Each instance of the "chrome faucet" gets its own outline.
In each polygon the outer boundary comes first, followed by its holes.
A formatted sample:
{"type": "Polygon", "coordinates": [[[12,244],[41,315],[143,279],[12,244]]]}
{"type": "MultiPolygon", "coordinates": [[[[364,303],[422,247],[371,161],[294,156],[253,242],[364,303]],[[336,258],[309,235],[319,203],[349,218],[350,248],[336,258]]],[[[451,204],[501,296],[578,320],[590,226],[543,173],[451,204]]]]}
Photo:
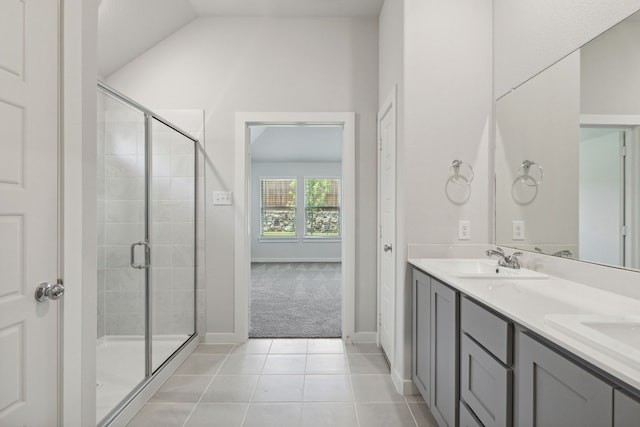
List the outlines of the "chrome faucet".
{"type": "Polygon", "coordinates": [[[498,256],[498,265],[504,267],[516,269],[520,269],[520,265],[518,257],[524,254],[518,251],[509,256],[505,254],[503,249],[499,247],[495,249],[490,249],[486,251],[486,255],[490,257],[493,256],[498,256]]]}

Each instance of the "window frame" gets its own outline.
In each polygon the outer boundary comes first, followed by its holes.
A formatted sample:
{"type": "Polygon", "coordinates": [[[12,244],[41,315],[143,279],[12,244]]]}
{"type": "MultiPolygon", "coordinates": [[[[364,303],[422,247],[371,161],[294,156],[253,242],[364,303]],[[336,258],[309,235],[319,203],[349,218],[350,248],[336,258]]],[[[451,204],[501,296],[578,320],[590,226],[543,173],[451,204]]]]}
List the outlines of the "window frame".
{"type": "Polygon", "coordinates": [[[320,176],[315,175],[311,176],[302,176],[303,199],[303,221],[304,225],[303,230],[303,239],[309,241],[341,241],[342,237],[343,213],[343,181],[341,176],[329,175],[324,175],[320,176]],[[338,187],[338,206],[334,206],[326,205],[326,207],[337,208],[339,213],[338,231],[338,235],[313,235],[307,234],[307,208],[312,207],[307,205],[307,180],[320,179],[337,180],[339,184],[338,187]]]}
{"type": "Polygon", "coordinates": [[[298,229],[298,207],[299,187],[298,176],[259,176],[258,181],[259,197],[260,209],[258,221],[259,225],[259,232],[258,239],[261,241],[270,241],[293,242],[298,241],[300,237],[298,229]],[[265,207],[263,201],[263,180],[287,180],[295,182],[296,186],[293,206],[285,206],[273,207],[276,208],[292,208],[295,216],[294,225],[294,230],[293,234],[281,235],[264,235],[263,218],[263,211],[265,207]]]}

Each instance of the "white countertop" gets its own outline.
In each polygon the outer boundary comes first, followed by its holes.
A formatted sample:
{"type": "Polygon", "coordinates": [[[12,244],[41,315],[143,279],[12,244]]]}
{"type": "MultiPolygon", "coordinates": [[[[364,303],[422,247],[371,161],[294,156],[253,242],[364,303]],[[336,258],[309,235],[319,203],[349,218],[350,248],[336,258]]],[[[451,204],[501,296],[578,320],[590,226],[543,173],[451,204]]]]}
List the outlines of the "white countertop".
{"type": "Polygon", "coordinates": [[[561,328],[550,319],[562,319],[566,317],[556,315],[581,315],[571,317],[580,319],[607,318],[621,318],[638,319],[640,315],[640,300],[623,296],[578,283],[551,276],[542,279],[480,278],[460,278],[451,267],[452,259],[442,258],[422,258],[420,259],[409,259],[409,263],[442,281],[509,318],[526,328],[540,335],[640,391],[640,358],[636,361],[632,351],[626,352],[629,359],[624,361],[609,348],[616,345],[615,341],[600,340],[599,344],[594,344],[589,340],[581,339],[579,334],[573,334],[571,328],[561,328]]]}

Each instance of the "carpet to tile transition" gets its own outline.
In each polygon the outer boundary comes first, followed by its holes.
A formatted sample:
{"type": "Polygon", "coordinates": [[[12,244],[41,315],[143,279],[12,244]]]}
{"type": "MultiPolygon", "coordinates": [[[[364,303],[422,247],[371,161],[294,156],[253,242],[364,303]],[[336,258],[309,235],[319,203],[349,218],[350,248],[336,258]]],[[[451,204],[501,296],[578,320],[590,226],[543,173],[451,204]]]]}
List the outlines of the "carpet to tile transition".
{"type": "Polygon", "coordinates": [[[252,263],[250,311],[250,327],[249,336],[253,338],[318,337],[341,337],[341,312],[342,298],[341,263],[252,263]]]}

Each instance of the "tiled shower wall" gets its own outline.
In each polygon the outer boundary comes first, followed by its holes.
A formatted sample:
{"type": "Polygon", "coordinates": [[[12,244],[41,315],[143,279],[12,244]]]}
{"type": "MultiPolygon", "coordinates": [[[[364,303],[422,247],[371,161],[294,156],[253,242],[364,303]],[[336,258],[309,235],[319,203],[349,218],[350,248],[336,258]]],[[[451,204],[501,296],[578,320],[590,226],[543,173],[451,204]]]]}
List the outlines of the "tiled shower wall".
{"type": "Polygon", "coordinates": [[[160,110],[159,114],[193,136],[199,139],[199,143],[194,145],[191,141],[175,133],[167,133],[167,128],[161,125],[154,125],[153,166],[154,179],[158,192],[155,196],[157,206],[151,212],[158,212],[155,218],[152,214],[153,231],[164,229],[165,240],[161,240],[159,244],[165,246],[163,257],[168,257],[171,250],[171,263],[153,266],[152,274],[160,280],[157,290],[159,294],[155,299],[154,334],[181,334],[193,327],[193,253],[192,241],[194,225],[196,230],[196,251],[195,258],[197,331],[203,335],[205,322],[205,271],[204,264],[205,254],[204,205],[204,116],[202,110],[160,110]],[[192,210],[194,193],[197,188],[195,224],[192,210]],[[197,153],[197,169],[193,166],[193,156],[197,153]],[[193,188],[194,171],[196,175],[196,189],[193,188]],[[171,271],[171,281],[167,280],[171,271]],[[170,152],[171,158],[166,157],[170,152]]]}
{"type": "Polygon", "coordinates": [[[104,175],[104,189],[102,206],[98,206],[99,217],[98,224],[103,223],[103,230],[104,254],[103,269],[104,293],[103,304],[99,304],[98,312],[103,311],[104,335],[142,335],[144,331],[144,271],[133,269],[130,265],[130,244],[144,239],[144,115],[109,98],[105,98],[104,131],[103,155],[99,156],[98,167],[103,169],[97,172],[104,175]]]}
{"type": "Polygon", "coordinates": [[[192,141],[162,124],[154,121],[153,127],[152,160],[152,204],[150,213],[152,252],[151,266],[153,335],[190,335],[194,329],[194,305],[195,301],[194,282],[195,191],[195,147],[192,141]]]}

